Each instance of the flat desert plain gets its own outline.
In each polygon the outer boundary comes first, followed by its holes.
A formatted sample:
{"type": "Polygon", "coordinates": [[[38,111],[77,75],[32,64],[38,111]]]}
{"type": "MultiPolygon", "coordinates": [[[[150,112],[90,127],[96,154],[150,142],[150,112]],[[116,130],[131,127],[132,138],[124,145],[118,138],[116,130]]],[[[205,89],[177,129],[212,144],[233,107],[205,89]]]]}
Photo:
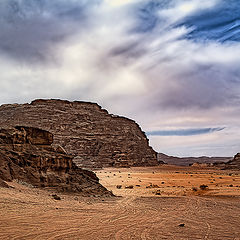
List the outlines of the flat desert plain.
{"type": "Polygon", "coordinates": [[[0,239],[37,239],[41,240],[46,239],[117,239],[121,240],[134,239],[174,239],[178,240],[185,239],[214,239],[218,240],[225,239],[240,240],[240,172],[220,170],[213,168],[181,167],[163,165],[158,167],[132,168],[117,169],[109,168],[96,171],[101,183],[118,197],[105,198],[94,196],[88,197],[56,193],[62,200],[55,200],[52,196],[53,192],[49,190],[43,190],[15,182],[9,183],[10,188],[0,188],[0,239]],[[202,190],[200,185],[205,185],[202,190]]]}

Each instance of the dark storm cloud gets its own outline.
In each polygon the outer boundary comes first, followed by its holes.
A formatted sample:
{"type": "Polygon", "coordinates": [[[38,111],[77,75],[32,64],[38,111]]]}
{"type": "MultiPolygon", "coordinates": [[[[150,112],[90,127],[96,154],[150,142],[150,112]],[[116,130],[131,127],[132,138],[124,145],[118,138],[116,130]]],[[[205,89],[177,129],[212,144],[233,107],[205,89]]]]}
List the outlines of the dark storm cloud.
{"type": "Polygon", "coordinates": [[[78,1],[71,1],[53,0],[49,1],[45,0],[5,0],[0,2],[0,24],[1,28],[0,35],[0,50],[2,54],[17,60],[21,60],[29,62],[36,61],[44,61],[52,58],[54,54],[54,49],[58,43],[60,43],[66,38],[81,31],[86,23],[86,19],[90,16],[87,15],[90,7],[97,3],[97,1],[91,1],[91,3],[82,0],[78,1]]]}

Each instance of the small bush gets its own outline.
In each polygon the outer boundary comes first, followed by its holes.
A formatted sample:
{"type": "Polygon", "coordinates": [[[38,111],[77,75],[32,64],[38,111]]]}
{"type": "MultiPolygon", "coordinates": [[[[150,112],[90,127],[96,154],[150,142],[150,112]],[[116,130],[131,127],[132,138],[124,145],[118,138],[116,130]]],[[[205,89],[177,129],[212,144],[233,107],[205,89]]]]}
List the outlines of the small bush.
{"type": "Polygon", "coordinates": [[[206,185],[202,184],[201,186],[200,184],[200,189],[203,190],[204,190],[208,189],[208,185],[206,185]]]}
{"type": "Polygon", "coordinates": [[[61,199],[58,195],[54,194],[52,195],[53,199],[57,200],[61,200],[61,199]]]}
{"type": "Polygon", "coordinates": [[[155,195],[161,195],[160,189],[159,191],[158,189],[155,193],[155,195]]]}
{"type": "Polygon", "coordinates": [[[178,225],[180,227],[185,227],[185,224],[183,223],[178,225]]]}

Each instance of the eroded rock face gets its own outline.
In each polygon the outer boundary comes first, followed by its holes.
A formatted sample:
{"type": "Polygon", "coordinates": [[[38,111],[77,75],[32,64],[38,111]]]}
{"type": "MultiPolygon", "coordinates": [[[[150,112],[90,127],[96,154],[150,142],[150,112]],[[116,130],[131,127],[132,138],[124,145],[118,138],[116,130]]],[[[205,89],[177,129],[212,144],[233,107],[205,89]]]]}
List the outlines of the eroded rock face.
{"type": "Polygon", "coordinates": [[[15,126],[17,127],[10,129],[0,129],[0,144],[23,144],[42,145],[51,145],[53,142],[53,134],[47,131],[41,129],[30,127],[15,126]]]}
{"type": "Polygon", "coordinates": [[[62,149],[52,147],[51,144],[53,141],[53,136],[50,132],[36,128],[30,127],[21,127],[23,126],[9,129],[0,129],[0,185],[4,186],[4,181],[11,181],[15,179],[20,181],[25,182],[37,187],[51,188],[58,191],[81,192],[84,194],[107,195],[112,195],[104,187],[99,184],[99,180],[94,173],[79,168],[72,162],[73,156],[65,154],[62,149]]]}
{"type": "Polygon", "coordinates": [[[231,160],[225,164],[225,169],[235,169],[240,170],[240,153],[237,153],[232,160],[231,160]]]}
{"type": "Polygon", "coordinates": [[[106,167],[112,166],[117,167],[142,166],[149,166],[158,165],[157,156],[156,152],[149,146],[148,140],[137,124],[133,121],[126,118],[112,115],[98,105],[93,103],[81,102],[72,102],[60,100],[36,100],[29,104],[24,104],[2,105],[0,108],[0,127],[13,126],[18,125],[31,126],[47,130],[54,134],[54,144],[59,144],[69,153],[75,156],[74,160],[79,166],[91,168],[106,167]]]}

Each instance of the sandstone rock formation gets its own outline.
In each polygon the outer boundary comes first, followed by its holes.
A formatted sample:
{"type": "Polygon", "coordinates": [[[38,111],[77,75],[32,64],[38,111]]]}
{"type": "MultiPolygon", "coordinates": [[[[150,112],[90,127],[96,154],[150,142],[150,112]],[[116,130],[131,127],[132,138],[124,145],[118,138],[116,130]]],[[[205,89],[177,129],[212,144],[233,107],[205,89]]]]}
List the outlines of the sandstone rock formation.
{"type": "Polygon", "coordinates": [[[27,183],[37,187],[50,188],[59,191],[80,192],[84,194],[105,195],[112,195],[104,187],[99,184],[99,181],[95,174],[89,171],[80,169],[72,161],[73,157],[58,151],[58,148],[52,148],[53,136],[50,132],[36,128],[19,126],[18,127],[7,129],[0,129],[0,186],[4,186],[4,181],[10,181],[15,180],[27,183]]]}
{"type": "Polygon", "coordinates": [[[224,168],[227,169],[235,169],[240,170],[240,153],[237,153],[234,157],[233,159],[226,163],[224,168]]]}
{"type": "Polygon", "coordinates": [[[13,104],[0,106],[0,127],[16,126],[17,125],[31,126],[44,129],[54,134],[54,144],[59,144],[69,153],[75,156],[74,160],[79,166],[91,168],[106,167],[151,166],[158,165],[156,152],[149,146],[148,140],[137,124],[132,120],[122,117],[112,115],[95,103],[83,102],[76,101],[72,102],[60,100],[36,100],[29,104],[13,104]]]}

